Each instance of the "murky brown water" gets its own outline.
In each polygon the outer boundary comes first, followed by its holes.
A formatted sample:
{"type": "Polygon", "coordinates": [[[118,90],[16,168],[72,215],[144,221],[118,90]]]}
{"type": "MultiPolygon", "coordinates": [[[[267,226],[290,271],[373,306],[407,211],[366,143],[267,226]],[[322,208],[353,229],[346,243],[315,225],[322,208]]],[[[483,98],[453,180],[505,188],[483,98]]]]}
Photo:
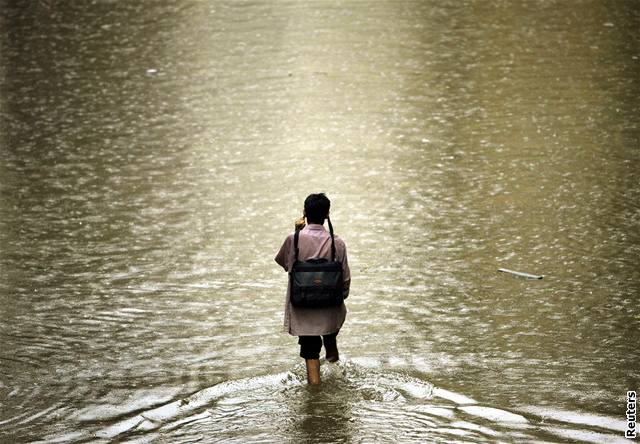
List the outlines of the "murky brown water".
{"type": "Polygon", "coordinates": [[[0,0],[0,442],[82,442],[98,439],[143,442],[614,442],[623,438],[625,391],[639,388],[640,288],[640,4],[620,1],[258,2],[19,2],[0,0]],[[272,258],[298,215],[305,195],[319,190],[330,195],[335,231],[348,241],[353,278],[347,323],[339,338],[344,361],[339,367],[323,365],[326,383],[319,392],[307,389],[295,340],[281,332],[285,276],[272,258]],[[544,280],[525,280],[496,272],[501,267],[545,275],[544,280]]]}

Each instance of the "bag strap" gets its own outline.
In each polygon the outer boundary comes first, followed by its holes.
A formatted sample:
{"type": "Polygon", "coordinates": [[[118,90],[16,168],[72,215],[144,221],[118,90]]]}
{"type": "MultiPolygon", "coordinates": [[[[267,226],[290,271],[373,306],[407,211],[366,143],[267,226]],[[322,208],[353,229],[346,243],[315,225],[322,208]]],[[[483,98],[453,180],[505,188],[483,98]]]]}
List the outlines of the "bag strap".
{"type": "MultiPolygon", "coordinates": [[[[333,227],[328,216],[327,218],[328,224],[331,237],[331,262],[335,261],[336,251],[333,227]]],[[[294,236],[295,260],[297,262],[299,258],[299,249],[298,245],[299,235],[300,229],[296,229],[294,236]]]]}
{"type": "Polygon", "coordinates": [[[295,255],[295,259],[296,263],[298,261],[299,253],[298,242],[300,229],[296,229],[295,231],[294,238],[295,255]]]}
{"type": "Polygon", "coordinates": [[[332,262],[335,261],[336,252],[334,236],[333,227],[331,222],[329,216],[327,216],[327,219],[331,237],[331,243],[332,241],[331,248],[331,258],[332,262]]]}

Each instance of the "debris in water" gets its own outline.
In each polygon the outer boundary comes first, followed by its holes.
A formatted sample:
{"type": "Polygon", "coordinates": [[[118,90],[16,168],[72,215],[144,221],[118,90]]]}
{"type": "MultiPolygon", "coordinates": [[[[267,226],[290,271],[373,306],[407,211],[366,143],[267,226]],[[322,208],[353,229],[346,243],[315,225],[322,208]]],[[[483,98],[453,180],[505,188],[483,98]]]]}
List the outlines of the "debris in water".
{"type": "Polygon", "coordinates": [[[543,275],[536,275],[528,273],[516,271],[511,270],[503,268],[499,268],[498,271],[501,272],[506,273],[525,278],[530,279],[543,279],[543,275]]]}

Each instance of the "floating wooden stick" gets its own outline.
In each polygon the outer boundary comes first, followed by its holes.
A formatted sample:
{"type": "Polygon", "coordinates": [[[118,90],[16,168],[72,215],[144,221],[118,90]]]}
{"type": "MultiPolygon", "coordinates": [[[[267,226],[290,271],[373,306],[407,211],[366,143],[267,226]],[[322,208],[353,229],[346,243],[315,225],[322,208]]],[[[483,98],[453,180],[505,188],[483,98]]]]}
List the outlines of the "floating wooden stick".
{"type": "Polygon", "coordinates": [[[543,279],[543,275],[535,275],[523,272],[520,272],[507,269],[503,268],[499,268],[498,271],[501,272],[506,273],[525,278],[530,279],[543,279]]]}

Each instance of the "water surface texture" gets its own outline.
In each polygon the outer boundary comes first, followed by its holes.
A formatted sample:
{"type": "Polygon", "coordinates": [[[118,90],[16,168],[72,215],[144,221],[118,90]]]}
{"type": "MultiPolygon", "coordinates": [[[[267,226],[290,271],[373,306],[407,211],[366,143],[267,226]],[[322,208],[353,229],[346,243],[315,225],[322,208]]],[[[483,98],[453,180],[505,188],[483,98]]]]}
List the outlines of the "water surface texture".
{"type": "Polygon", "coordinates": [[[349,1],[337,2],[81,1],[0,1],[0,442],[472,442],[624,442],[626,391],[640,388],[640,290],[640,3],[632,1],[349,1]],[[347,241],[353,278],[347,322],[339,337],[343,360],[338,366],[323,364],[323,387],[309,390],[295,340],[281,331],[286,275],[272,260],[311,191],[329,194],[335,230],[347,241]],[[545,276],[540,281],[497,272],[500,267],[545,276]]]}

